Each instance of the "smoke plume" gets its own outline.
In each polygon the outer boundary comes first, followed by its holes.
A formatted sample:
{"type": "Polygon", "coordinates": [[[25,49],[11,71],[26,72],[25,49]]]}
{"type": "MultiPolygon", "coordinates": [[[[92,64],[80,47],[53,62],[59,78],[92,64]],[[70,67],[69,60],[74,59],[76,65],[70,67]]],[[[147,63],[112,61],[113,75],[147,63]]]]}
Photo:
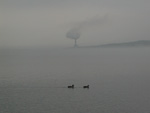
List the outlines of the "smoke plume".
{"type": "Polygon", "coordinates": [[[103,17],[99,17],[97,16],[90,19],[89,19],[75,23],[75,26],[70,29],[66,34],[66,37],[72,39],[74,39],[75,41],[75,45],[73,46],[77,47],[76,40],[79,39],[82,31],[86,29],[87,28],[89,28],[95,26],[100,26],[106,23],[108,19],[108,15],[104,15],[103,17]]]}
{"type": "Polygon", "coordinates": [[[66,35],[66,37],[72,39],[76,39],[80,38],[80,29],[78,28],[74,28],[70,30],[69,30],[66,35]]]}

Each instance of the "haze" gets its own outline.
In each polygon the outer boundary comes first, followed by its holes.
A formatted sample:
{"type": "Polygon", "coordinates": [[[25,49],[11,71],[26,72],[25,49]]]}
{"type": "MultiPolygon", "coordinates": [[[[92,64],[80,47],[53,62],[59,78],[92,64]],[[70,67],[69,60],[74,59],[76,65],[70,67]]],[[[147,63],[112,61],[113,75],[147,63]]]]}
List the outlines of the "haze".
{"type": "Polygon", "coordinates": [[[0,21],[0,113],[149,113],[150,109],[150,42],[149,43],[150,37],[150,1],[148,0],[3,0],[0,5],[0,11],[2,19],[0,21]],[[90,84],[89,90],[82,87],[84,86],[90,84]],[[66,86],[75,85],[73,89],[66,86]],[[102,44],[104,46],[94,46],[102,44]]]}
{"type": "Polygon", "coordinates": [[[150,40],[150,17],[149,13],[150,9],[149,4],[150,6],[150,1],[146,0],[127,0],[123,1],[117,0],[74,0],[76,1],[70,0],[26,0],[6,0],[1,2],[0,10],[1,10],[2,19],[0,22],[1,35],[0,40],[0,47],[6,48],[9,47],[46,47],[69,47],[74,45],[74,41],[66,38],[66,33],[77,25],[92,20],[90,24],[83,29],[81,35],[79,40],[78,38],[78,45],[94,45],[110,43],[126,42],[138,40],[150,40]],[[98,24],[101,22],[94,19],[97,18],[102,18],[107,14],[107,21],[101,23],[105,24],[98,24]]]}

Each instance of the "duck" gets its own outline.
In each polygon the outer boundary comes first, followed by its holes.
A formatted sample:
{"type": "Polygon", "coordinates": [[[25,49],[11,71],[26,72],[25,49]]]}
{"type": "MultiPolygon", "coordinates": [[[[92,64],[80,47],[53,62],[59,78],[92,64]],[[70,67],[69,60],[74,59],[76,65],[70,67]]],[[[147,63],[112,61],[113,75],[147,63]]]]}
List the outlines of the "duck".
{"type": "Polygon", "coordinates": [[[74,88],[74,84],[70,86],[67,87],[70,88],[74,88]]]}
{"type": "Polygon", "coordinates": [[[85,85],[87,86],[83,86],[83,88],[89,88],[89,85],[85,85]]]}

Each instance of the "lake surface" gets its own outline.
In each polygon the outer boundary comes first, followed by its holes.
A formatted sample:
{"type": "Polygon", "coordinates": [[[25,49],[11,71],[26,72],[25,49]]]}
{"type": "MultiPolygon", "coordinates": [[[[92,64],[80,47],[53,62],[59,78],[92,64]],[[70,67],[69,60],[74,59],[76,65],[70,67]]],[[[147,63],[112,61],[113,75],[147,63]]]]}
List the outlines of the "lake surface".
{"type": "Polygon", "coordinates": [[[150,113],[150,47],[141,47],[136,48],[134,47],[132,48],[78,48],[44,49],[1,49],[0,52],[0,113],[150,113]],[[68,89],[67,86],[72,84],[76,85],[74,89],[68,89]],[[91,85],[89,89],[82,89],[83,85],[87,85],[87,84],[91,85]]]}

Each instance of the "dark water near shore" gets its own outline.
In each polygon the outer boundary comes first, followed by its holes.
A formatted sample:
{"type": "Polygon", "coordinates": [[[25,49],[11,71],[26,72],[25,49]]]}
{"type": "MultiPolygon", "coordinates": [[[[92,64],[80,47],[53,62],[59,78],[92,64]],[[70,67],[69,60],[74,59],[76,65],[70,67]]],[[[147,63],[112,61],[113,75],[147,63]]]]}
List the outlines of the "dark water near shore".
{"type": "Polygon", "coordinates": [[[150,54],[150,48],[146,47],[140,48],[141,47],[137,48],[77,48],[55,49],[1,49],[0,52],[0,113],[150,113],[150,54]],[[74,89],[68,89],[67,86],[72,84],[76,85],[74,89]],[[82,86],[89,84],[91,89],[83,89],[82,86]]]}

